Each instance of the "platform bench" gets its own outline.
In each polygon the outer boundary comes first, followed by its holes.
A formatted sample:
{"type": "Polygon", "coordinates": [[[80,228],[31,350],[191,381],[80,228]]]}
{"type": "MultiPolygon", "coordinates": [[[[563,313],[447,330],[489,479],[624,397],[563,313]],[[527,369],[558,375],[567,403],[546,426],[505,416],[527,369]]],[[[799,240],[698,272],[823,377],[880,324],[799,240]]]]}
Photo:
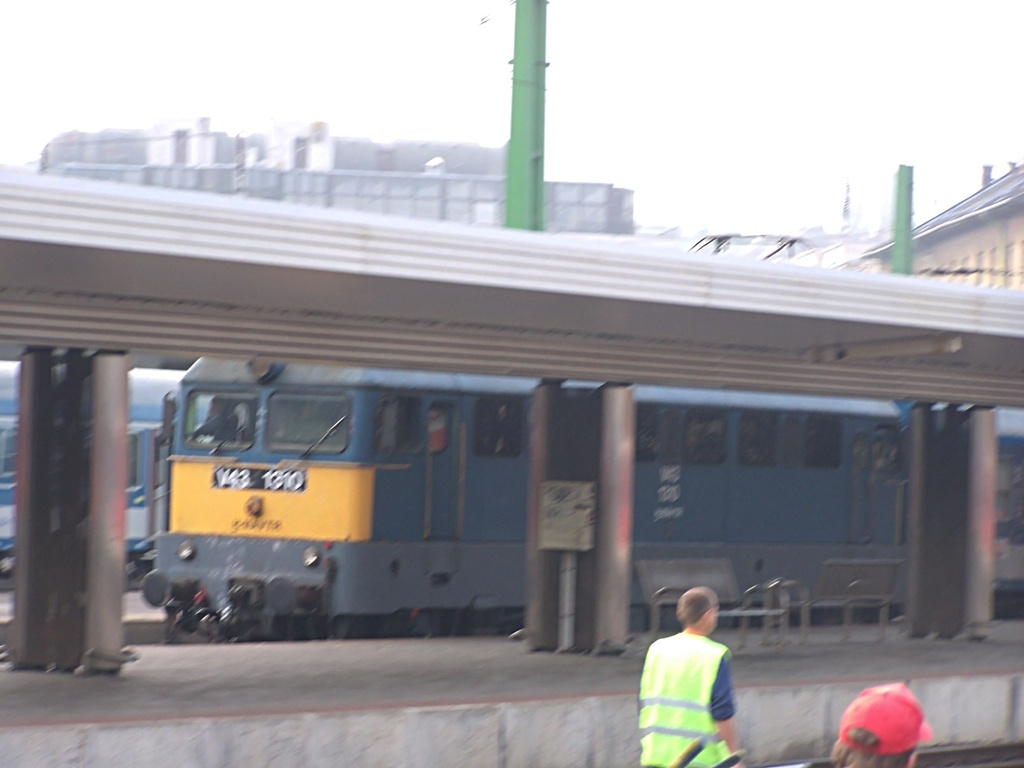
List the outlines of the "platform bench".
{"type": "Polygon", "coordinates": [[[661,607],[667,605],[676,606],[680,596],[692,587],[705,586],[715,591],[720,602],[719,617],[736,617],[740,619],[739,647],[745,646],[750,617],[763,618],[764,643],[769,645],[772,628],[776,630],[776,644],[785,643],[790,608],[788,591],[777,589],[778,580],[750,587],[741,593],[738,588],[731,562],[726,558],[684,558],[677,559],[637,560],[635,566],[643,596],[649,608],[651,637],[656,637],[659,628],[661,607]],[[754,602],[759,595],[760,602],[754,602]]]}
{"type": "Polygon", "coordinates": [[[810,612],[813,607],[838,607],[843,609],[843,641],[849,638],[854,607],[877,607],[879,611],[879,640],[884,639],[888,622],[890,606],[894,596],[900,567],[904,561],[892,559],[828,559],[822,565],[816,586],[809,596],[805,594],[796,601],[791,601],[791,608],[800,608],[802,632],[806,635],[806,628],[810,621],[810,612]]]}

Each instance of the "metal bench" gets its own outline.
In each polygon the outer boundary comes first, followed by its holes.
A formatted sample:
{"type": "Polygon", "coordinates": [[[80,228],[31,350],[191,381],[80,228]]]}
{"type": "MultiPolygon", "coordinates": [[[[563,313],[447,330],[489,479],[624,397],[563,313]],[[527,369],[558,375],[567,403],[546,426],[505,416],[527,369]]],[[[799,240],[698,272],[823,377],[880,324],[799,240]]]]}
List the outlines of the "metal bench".
{"type": "Polygon", "coordinates": [[[807,590],[796,582],[783,582],[778,586],[784,589],[795,588],[802,593],[798,599],[790,602],[791,608],[800,608],[802,635],[806,639],[806,628],[810,622],[810,612],[813,607],[838,607],[843,609],[843,641],[849,638],[854,607],[877,607],[879,611],[879,640],[884,639],[888,622],[890,606],[895,592],[899,569],[904,561],[889,559],[830,559],[823,563],[817,583],[812,593],[807,594],[807,590]]]}
{"type": "Polygon", "coordinates": [[[763,642],[768,645],[772,629],[776,629],[776,643],[783,644],[786,638],[790,608],[788,591],[778,588],[780,580],[752,586],[740,594],[731,562],[724,558],[687,558],[681,559],[639,560],[635,564],[643,597],[649,608],[651,635],[655,637],[659,629],[661,607],[667,605],[675,607],[680,596],[686,591],[697,586],[705,586],[715,590],[720,603],[719,616],[740,618],[739,647],[746,644],[750,617],[763,618],[763,642]],[[760,596],[760,603],[755,603],[756,596],[760,596]]]}

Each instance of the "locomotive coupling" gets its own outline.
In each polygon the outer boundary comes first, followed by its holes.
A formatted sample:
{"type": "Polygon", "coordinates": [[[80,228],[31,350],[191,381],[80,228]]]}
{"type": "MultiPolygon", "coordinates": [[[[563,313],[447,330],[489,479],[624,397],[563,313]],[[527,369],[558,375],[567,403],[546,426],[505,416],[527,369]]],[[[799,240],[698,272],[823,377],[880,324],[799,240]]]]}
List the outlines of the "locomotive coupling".
{"type": "Polygon", "coordinates": [[[275,615],[290,615],[298,609],[309,610],[319,606],[322,589],[322,585],[308,584],[297,584],[286,575],[275,575],[268,579],[249,577],[239,577],[231,580],[228,591],[228,599],[234,610],[244,612],[266,608],[275,615]]]}

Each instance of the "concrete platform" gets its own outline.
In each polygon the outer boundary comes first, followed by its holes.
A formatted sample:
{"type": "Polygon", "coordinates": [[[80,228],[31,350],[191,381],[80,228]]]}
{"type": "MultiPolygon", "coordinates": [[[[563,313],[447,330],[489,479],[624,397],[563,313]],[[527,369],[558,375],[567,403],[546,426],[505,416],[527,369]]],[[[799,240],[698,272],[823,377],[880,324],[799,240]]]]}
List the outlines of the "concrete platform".
{"type": "MultiPolygon", "coordinates": [[[[113,678],[0,670],[0,750],[4,766],[112,766],[145,763],[148,768],[226,766],[469,766],[476,768],[542,766],[621,768],[638,766],[637,689],[644,649],[642,642],[619,657],[524,652],[524,645],[498,637],[377,641],[334,641],[292,644],[150,646],[138,648],[141,658],[113,678]]],[[[790,644],[781,648],[747,647],[734,652],[739,732],[751,766],[824,755],[832,744],[842,709],[866,685],[893,680],[906,680],[922,700],[939,743],[1024,739],[1024,622],[1001,622],[986,641],[910,640],[896,630],[883,642],[876,641],[874,627],[857,627],[852,640],[841,643],[839,628],[815,628],[807,645],[790,644]]],[[[732,632],[715,635],[728,644],[736,641],[732,632]]]]}

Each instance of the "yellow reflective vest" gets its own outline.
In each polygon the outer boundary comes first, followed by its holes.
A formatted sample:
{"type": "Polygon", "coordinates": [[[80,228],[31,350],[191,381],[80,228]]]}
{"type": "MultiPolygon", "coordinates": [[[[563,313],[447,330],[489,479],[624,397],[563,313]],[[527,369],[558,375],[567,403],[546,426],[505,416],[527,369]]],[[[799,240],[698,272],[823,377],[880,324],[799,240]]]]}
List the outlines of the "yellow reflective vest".
{"type": "Polygon", "coordinates": [[[712,766],[729,756],[728,749],[722,740],[710,710],[712,689],[723,657],[728,653],[727,647],[706,637],[683,633],[655,641],[648,650],[640,685],[640,724],[643,766],[669,767],[695,738],[702,738],[707,745],[690,764],[699,768],[712,766]]]}

